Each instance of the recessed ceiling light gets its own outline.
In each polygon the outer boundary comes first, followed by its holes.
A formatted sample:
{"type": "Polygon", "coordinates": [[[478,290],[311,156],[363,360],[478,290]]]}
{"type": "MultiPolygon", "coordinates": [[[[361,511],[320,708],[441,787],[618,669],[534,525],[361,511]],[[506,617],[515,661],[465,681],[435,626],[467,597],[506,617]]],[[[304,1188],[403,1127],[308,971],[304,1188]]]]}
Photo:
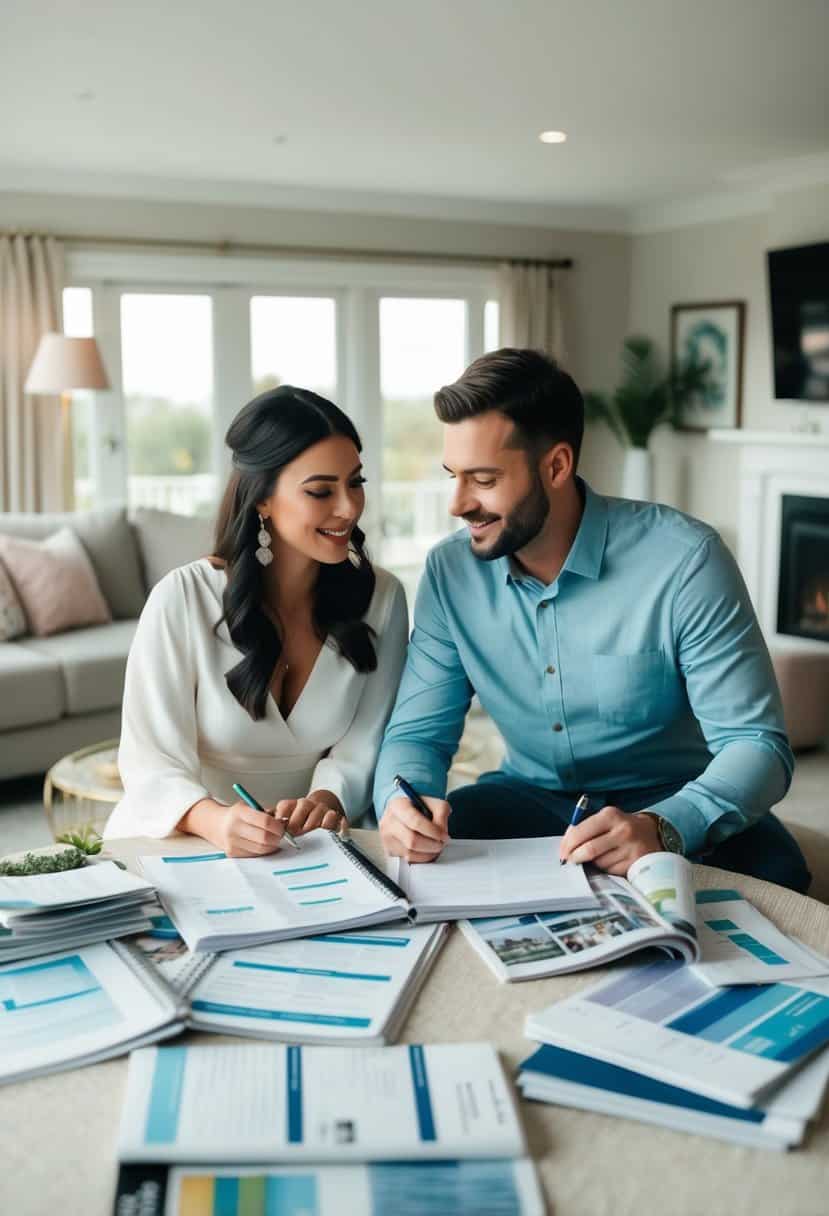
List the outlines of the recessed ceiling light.
{"type": "Polygon", "coordinates": [[[556,130],[545,130],[540,133],[538,137],[541,142],[547,144],[558,144],[567,141],[567,136],[564,131],[556,130]]]}

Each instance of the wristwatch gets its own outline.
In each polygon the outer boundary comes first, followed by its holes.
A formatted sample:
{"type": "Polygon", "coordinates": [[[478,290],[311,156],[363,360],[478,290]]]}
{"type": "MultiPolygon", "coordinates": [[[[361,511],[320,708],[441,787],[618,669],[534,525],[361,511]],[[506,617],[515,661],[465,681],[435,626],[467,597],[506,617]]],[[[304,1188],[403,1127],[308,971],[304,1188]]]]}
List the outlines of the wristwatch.
{"type": "Polygon", "coordinates": [[[654,812],[644,811],[639,813],[647,816],[655,822],[661,847],[664,851],[684,855],[684,842],[681,834],[675,826],[668,820],[654,812]]]}

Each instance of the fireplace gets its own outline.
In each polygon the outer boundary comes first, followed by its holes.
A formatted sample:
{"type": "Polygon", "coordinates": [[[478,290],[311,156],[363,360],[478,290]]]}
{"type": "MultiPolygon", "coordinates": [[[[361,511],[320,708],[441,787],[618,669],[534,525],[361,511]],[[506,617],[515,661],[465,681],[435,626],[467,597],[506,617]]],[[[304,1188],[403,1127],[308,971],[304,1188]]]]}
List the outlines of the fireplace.
{"type": "Polygon", "coordinates": [[[777,633],[829,642],[829,497],[811,497],[783,494],[781,498],[781,521],[777,629],[777,633]]]}

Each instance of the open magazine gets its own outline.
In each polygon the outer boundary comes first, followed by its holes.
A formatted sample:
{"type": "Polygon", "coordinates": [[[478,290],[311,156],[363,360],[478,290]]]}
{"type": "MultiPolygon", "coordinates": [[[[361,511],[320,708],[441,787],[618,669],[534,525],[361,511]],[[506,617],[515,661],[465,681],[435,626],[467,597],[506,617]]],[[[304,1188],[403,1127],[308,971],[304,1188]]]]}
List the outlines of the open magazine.
{"type": "Polygon", "coordinates": [[[826,974],[826,964],[775,928],[769,920],[735,890],[694,890],[693,870],[686,858],[670,853],[653,853],[634,862],[625,879],[589,869],[588,880],[601,908],[569,912],[546,912],[520,916],[466,920],[459,925],[467,939],[501,981],[528,980],[591,968],[644,948],[661,948],[671,957],[693,964],[698,976],[713,986],[764,983],[826,974]]]}

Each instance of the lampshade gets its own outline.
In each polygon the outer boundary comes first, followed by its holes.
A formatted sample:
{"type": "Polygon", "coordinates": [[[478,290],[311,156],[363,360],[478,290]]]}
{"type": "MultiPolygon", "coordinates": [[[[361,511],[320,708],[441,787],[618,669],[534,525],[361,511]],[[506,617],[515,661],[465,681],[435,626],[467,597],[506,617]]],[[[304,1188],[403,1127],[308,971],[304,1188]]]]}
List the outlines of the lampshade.
{"type": "Polygon", "coordinates": [[[42,336],[24,386],[24,392],[31,394],[58,394],[73,389],[108,389],[110,384],[95,338],[75,338],[56,333],[48,333],[42,336]]]}

